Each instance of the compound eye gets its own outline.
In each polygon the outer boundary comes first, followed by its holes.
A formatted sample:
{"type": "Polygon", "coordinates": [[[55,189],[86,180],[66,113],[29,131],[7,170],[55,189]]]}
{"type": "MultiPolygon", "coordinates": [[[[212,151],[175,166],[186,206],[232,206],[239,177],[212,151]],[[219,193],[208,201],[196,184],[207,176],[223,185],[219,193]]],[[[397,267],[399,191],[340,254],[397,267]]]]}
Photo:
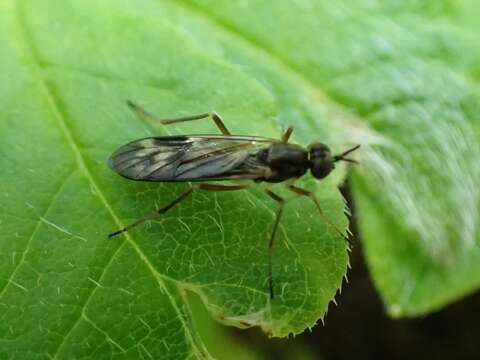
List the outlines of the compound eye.
{"type": "Polygon", "coordinates": [[[329,175],[329,173],[333,170],[334,166],[333,160],[332,162],[331,159],[324,159],[318,158],[312,161],[311,172],[314,177],[318,179],[322,179],[329,175]]]}
{"type": "Polygon", "coordinates": [[[311,172],[314,177],[318,179],[322,179],[326,177],[330,173],[334,167],[334,160],[331,154],[331,152],[328,146],[322,143],[313,143],[308,147],[310,159],[311,172]]]}

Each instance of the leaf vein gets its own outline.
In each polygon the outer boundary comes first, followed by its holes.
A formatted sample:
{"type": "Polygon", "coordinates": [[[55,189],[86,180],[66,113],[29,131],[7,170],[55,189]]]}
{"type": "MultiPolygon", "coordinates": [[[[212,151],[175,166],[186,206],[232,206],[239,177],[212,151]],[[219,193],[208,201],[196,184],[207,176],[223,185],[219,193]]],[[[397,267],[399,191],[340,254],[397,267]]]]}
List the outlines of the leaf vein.
{"type": "MultiPolygon", "coordinates": [[[[73,133],[68,126],[64,115],[61,111],[59,106],[60,102],[47,82],[42,75],[43,64],[37,52],[22,16],[22,2],[16,2],[15,15],[17,30],[19,36],[17,38],[26,56],[30,57],[33,77],[36,81],[50,109],[70,147],[75,156],[78,167],[91,185],[96,191],[98,197],[118,227],[123,228],[124,226],[113,210],[103,193],[98,186],[82,155],[79,147],[73,137],[73,133]]],[[[125,234],[125,238],[135,249],[140,258],[152,272],[152,274],[157,280],[161,286],[160,279],[156,271],[129,234],[125,234]]],[[[97,286],[95,286],[87,297],[85,302],[81,307],[81,311],[76,321],[66,334],[63,341],[59,345],[54,353],[53,358],[57,356],[58,352],[65,343],[67,338],[82,317],[85,309],[97,286]]],[[[192,348],[198,351],[197,347],[193,340],[191,329],[187,327],[179,310],[165,286],[163,286],[173,307],[178,313],[186,334],[190,341],[192,348]]],[[[126,242],[124,240],[113,254],[97,282],[101,282],[101,279],[106,272],[108,265],[112,263],[115,256],[126,242]]]]}
{"type": "Polygon", "coordinates": [[[343,118],[352,124],[363,127],[361,119],[354,114],[346,105],[337,100],[320,88],[298,69],[281,56],[251,37],[239,31],[225,21],[222,21],[206,11],[201,7],[189,2],[180,2],[177,0],[170,0],[178,6],[191,13],[193,13],[210,23],[214,27],[235,38],[249,48],[254,52],[265,55],[271,63],[281,68],[283,73],[287,75],[293,81],[317,102],[320,103],[328,104],[334,108],[342,114],[343,118]]]}
{"type": "Polygon", "coordinates": [[[42,218],[46,218],[52,206],[68,181],[74,172],[71,172],[62,180],[57,190],[53,194],[42,216],[40,216],[30,236],[27,241],[26,246],[23,252],[22,252],[20,260],[14,268],[11,274],[0,292],[0,299],[3,297],[11,283],[17,286],[19,285],[15,282],[13,280],[19,269],[24,263],[26,258],[26,255],[31,245],[32,239],[35,237],[43,222],[42,218]]]}

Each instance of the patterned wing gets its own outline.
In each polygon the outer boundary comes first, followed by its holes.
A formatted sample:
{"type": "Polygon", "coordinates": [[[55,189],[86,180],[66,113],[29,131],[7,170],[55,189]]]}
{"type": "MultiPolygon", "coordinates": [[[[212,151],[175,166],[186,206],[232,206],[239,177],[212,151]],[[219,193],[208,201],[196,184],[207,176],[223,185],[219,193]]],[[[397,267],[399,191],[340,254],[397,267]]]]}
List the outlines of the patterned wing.
{"type": "Polygon", "coordinates": [[[255,179],[262,178],[269,169],[259,156],[259,152],[267,148],[274,140],[266,138],[246,136],[200,136],[172,136],[147,138],[135,141],[121,147],[110,157],[109,162],[112,169],[124,177],[135,180],[152,181],[181,181],[239,179],[255,179]]]}

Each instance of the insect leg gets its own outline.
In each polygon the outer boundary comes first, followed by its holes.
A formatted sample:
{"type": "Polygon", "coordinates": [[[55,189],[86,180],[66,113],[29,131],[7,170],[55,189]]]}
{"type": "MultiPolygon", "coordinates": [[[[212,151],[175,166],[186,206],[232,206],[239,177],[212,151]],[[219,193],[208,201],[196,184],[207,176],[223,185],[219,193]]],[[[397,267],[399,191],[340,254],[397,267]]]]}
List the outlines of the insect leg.
{"type": "Polygon", "coordinates": [[[319,202],[316,196],[311,191],[292,185],[288,185],[288,189],[297,194],[308,197],[314,202],[321,216],[327,223],[329,225],[341,236],[347,240],[349,240],[348,239],[344,233],[328,218],[321,207],[319,202]]]}
{"type": "Polygon", "coordinates": [[[276,194],[270,190],[266,189],[265,192],[274,200],[279,204],[276,215],[276,218],[268,245],[268,278],[270,294],[270,297],[273,301],[274,295],[273,289],[272,266],[272,250],[276,234],[280,220],[282,216],[285,203],[284,199],[276,194]]]}
{"type": "Polygon", "coordinates": [[[293,132],[294,128],[293,126],[289,126],[286,131],[282,134],[281,141],[284,143],[288,143],[288,141],[290,137],[293,132]]]}
{"type": "MultiPolygon", "coordinates": [[[[276,215],[276,217],[271,235],[268,245],[268,281],[269,287],[270,297],[273,301],[274,295],[273,287],[272,266],[272,251],[277,231],[283,212],[284,204],[285,204],[284,199],[267,188],[265,191],[272,199],[276,201],[279,205],[276,215]]],[[[247,185],[233,185],[229,186],[225,185],[204,183],[195,186],[200,190],[215,191],[231,191],[244,189],[248,187],[247,185]]]]}
{"type": "Polygon", "coordinates": [[[167,205],[151,213],[144,217],[137,220],[124,228],[114,232],[108,235],[109,238],[120,234],[127,231],[132,228],[143,223],[148,220],[156,217],[164,213],[165,213],[186,198],[194,191],[193,187],[183,193],[177,198],[167,205]]]}
{"type": "Polygon", "coordinates": [[[221,132],[223,134],[228,136],[231,135],[230,131],[228,130],[220,116],[215,112],[209,112],[201,114],[188,116],[172,119],[162,119],[148,112],[140,106],[130,101],[127,101],[127,104],[132,110],[141,115],[156,121],[158,121],[164,125],[166,125],[174,123],[183,122],[202,119],[210,117],[214,122],[221,132]]]}
{"type": "Polygon", "coordinates": [[[148,220],[156,217],[166,212],[172,208],[190,195],[191,195],[193,191],[197,189],[201,190],[214,191],[231,191],[245,189],[248,185],[231,185],[209,184],[205,183],[196,185],[183,193],[176,199],[167,205],[149,214],[144,217],[137,220],[124,228],[112,233],[107,236],[112,237],[120,234],[127,231],[132,228],[143,223],[148,220]]]}

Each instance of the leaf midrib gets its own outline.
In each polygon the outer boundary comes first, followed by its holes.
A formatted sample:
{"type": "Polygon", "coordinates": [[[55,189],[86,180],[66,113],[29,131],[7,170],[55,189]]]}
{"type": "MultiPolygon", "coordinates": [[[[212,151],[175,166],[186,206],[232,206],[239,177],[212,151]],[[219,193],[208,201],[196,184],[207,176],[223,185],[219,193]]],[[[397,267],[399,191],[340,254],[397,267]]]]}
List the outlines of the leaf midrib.
{"type": "MultiPolygon", "coordinates": [[[[79,170],[95,190],[99,199],[118,227],[123,229],[124,225],[117,216],[103,193],[98,186],[82,155],[79,147],[73,138],[71,129],[68,126],[65,117],[62,113],[53,92],[48,83],[42,75],[42,67],[39,55],[37,54],[31,37],[28,32],[27,27],[22,16],[22,9],[20,1],[11,0],[9,4],[14,23],[17,42],[21,51],[24,53],[26,58],[31,60],[30,68],[33,80],[37,83],[44,98],[47,107],[54,117],[75,157],[76,162],[79,170]]],[[[124,239],[112,255],[95,283],[100,284],[109,266],[114,260],[116,255],[127,242],[134,248],[141,261],[144,262],[161,289],[167,296],[172,305],[173,309],[178,313],[178,317],[184,329],[187,338],[193,350],[198,354],[203,354],[199,350],[190,329],[187,325],[184,318],[173,297],[158,273],[145,255],[133,239],[130,234],[126,233],[124,239]]],[[[99,285],[95,285],[85,300],[84,304],[80,308],[80,312],[77,319],[69,330],[65,333],[62,343],[61,341],[51,358],[55,358],[65,343],[71,333],[82,318],[83,313],[98,286],[99,285]]]]}

